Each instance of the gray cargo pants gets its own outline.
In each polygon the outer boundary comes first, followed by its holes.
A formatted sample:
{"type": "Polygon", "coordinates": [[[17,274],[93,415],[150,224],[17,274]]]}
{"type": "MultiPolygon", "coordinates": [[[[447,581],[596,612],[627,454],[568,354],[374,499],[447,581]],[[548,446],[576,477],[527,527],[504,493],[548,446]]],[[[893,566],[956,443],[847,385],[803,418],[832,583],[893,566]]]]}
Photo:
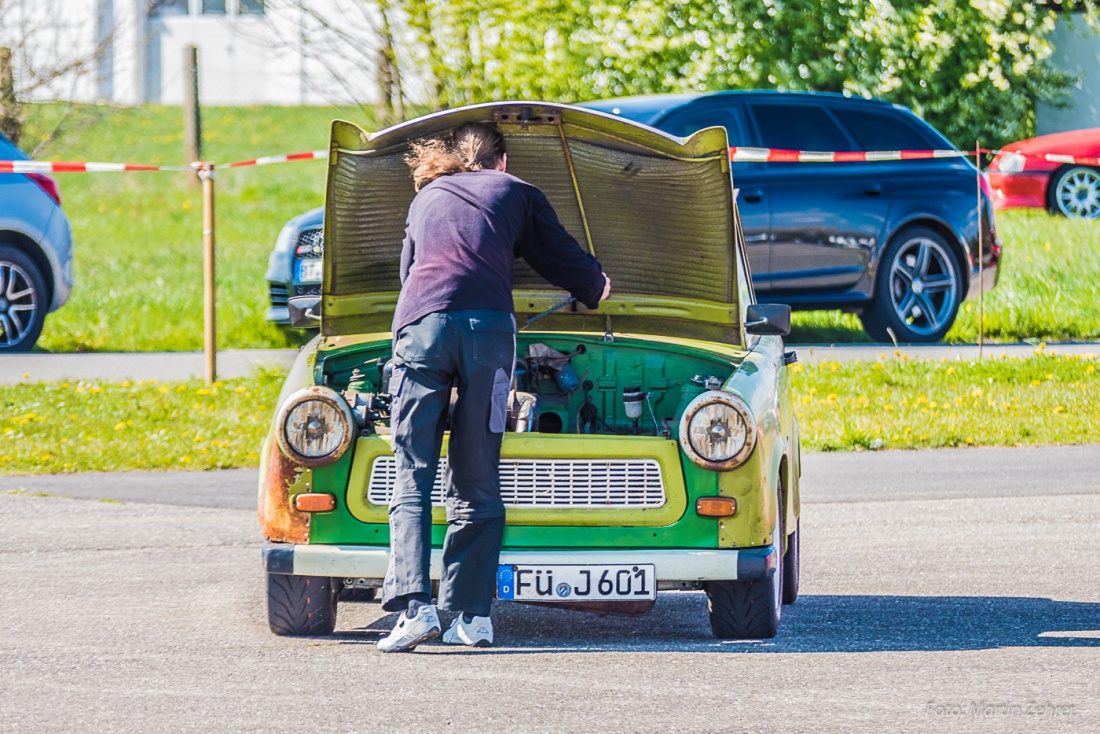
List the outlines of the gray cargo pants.
{"type": "Polygon", "coordinates": [[[398,611],[406,609],[409,595],[430,594],[431,504],[453,384],[457,384],[457,399],[451,420],[447,470],[443,486],[448,524],[443,550],[439,607],[479,616],[488,616],[493,597],[505,521],[499,481],[499,461],[515,355],[515,320],[511,313],[492,310],[467,310],[434,312],[401,329],[395,338],[393,368],[389,391],[392,396],[392,443],[397,462],[396,484],[389,511],[391,546],[389,567],[383,587],[383,610],[398,611]]]}

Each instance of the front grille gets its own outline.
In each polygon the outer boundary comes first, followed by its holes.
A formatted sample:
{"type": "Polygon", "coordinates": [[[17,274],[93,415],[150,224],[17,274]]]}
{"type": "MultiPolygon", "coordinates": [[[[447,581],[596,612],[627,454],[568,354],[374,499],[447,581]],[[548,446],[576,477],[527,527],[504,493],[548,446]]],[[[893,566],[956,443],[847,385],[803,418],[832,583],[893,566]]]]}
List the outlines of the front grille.
{"type": "Polygon", "coordinates": [[[300,257],[321,257],[323,246],[323,229],[310,229],[301,232],[298,237],[297,242],[296,254],[300,257]]]}
{"type": "Polygon", "coordinates": [[[321,296],[321,289],[320,285],[295,285],[295,296],[321,296]]]}
{"type": "MultiPolygon", "coordinates": [[[[606,509],[637,509],[662,507],[667,501],[659,462],[650,459],[569,460],[503,459],[500,463],[501,493],[505,506],[511,508],[606,509]]],[[[367,495],[370,502],[384,505],[390,503],[396,478],[396,462],[394,456],[379,456],[373,462],[367,495]]],[[[444,479],[447,467],[445,458],[440,461],[432,493],[433,505],[443,505],[444,479]]]]}
{"type": "Polygon", "coordinates": [[[270,301],[272,306],[283,306],[287,305],[289,293],[286,285],[279,283],[269,283],[269,291],[270,301]]]}

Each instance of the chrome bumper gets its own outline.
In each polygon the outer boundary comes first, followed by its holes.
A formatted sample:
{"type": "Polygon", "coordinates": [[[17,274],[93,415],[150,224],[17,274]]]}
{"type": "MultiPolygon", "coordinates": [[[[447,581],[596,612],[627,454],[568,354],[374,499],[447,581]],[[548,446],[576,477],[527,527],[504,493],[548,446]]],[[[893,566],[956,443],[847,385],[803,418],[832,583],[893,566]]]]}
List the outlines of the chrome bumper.
{"type": "MultiPolygon", "coordinates": [[[[658,581],[688,582],[716,580],[748,580],[768,577],[778,566],[778,552],[772,545],[760,548],[719,550],[681,549],[595,550],[503,550],[500,557],[500,564],[531,565],[622,564],[654,564],[658,581]]],[[[385,577],[389,560],[389,546],[333,545],[301,545],[265,541],[263,552],[264,569],[270,573],[347,578],[381,579],[385,577]]],[[[430,573],[432,579],[438,580],[441,576],[442,550],[432,549],[430,573]]]]}

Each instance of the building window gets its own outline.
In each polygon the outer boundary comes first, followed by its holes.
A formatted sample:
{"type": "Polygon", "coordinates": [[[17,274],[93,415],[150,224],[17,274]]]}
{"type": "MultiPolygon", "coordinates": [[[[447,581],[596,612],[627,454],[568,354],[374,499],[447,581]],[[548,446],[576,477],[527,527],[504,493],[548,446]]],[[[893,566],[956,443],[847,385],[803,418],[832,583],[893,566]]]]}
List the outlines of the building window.
{"type": "Polygon", "coordinates": [[[188,0],[153,0],[149,5],[149,17],[159,17],[173,15],[187,15],[189,11],[189,4],[188,0]]]}
{"type": "Polygon", "coordinates": [[[239,15],[265,15],[265,4],[264,0],[239,0],[239,15]]]}
{"type": "Polygon", "coordinates": [[[202,0],[201,7],[201,11],[203,15],[226,15],[226,0],[202,0]]]}

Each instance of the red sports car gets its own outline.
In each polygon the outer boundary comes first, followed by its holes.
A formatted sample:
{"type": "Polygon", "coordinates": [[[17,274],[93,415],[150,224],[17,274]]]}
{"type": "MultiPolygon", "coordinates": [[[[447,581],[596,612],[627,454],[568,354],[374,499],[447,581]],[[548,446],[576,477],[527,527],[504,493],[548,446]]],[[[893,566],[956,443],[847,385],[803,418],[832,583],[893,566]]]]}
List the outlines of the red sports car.
{"type": "Polygon", "coordinates": [[[1100,127],[1047,135],[1006,145],[988,167],[988,178],[994,191],[993,204],[998,209],[1025,207],[1044,208],[1071,218],[1092,219],[1100,218],[1100,170],[1095,160],[1100,154],[1100,127]],[[1047,160],[1046,155],[1091,158],[1090,165],[1047,160]]]}

